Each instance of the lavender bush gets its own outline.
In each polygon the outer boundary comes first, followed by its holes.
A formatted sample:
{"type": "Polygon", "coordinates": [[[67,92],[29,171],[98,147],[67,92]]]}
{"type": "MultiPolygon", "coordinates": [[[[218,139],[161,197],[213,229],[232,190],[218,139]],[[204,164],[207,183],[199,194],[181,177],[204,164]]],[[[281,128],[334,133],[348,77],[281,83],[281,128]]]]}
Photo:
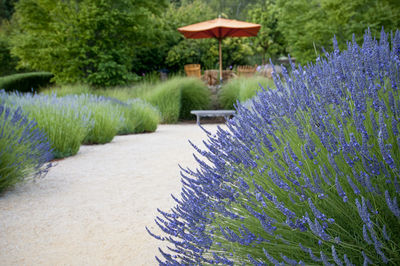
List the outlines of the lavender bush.
{"type": "Polygon", "coordinates": [[[83,140],[93,126],[89,109],[81,103],[81,96],[72,95],[60,98],[55,94],[51,95],[27,94],[12,93],[8,94],[3,91],[0,96],[5,101],[15,106],[19,106],[30,119],[34,119],[37,123],[38,128],[43,131],[51,144],[53,155],[56,158],[61,158],[73,155],[77,153],[83,140]]]}
{"type": "Polygon", "coordinates": [[[353,40],[346,51],[340,52],[334,40],[334,52],[305,67],[291,65],[294,70],[290,74],[283,68],[283,80],[275,76],[276,90],[266,89],[255,97],[249,107],[237,106],[238,115],[226,124],[227,130],[220,128],[216,134],[209,134],[205,150],[196,149],[199,167],[195,171],[182,168],[182,191],[180,197],[175,198],[177,205],[168,212],[160,210],[156,222],[167,235],[159,237],[150,232],[154,237],[172,244],[168,250],[160,250],[162,255],[158,260],[160,264],[196,264],[313,265],[317,264],[338,265],[400,264],[400,211],[397,200],[400,192],[400,142],[399,129],[400,105],[398,86],[400,81],[400,32],[391,35],[391,43],[383,30],[379,42],[372,38],[368,31],[364,37],[364,42],[361,47],[353,40]]]}
{"type": "Polygon", "coordinates": [[[0,102],[0,192],[30,177],[36,177],[46,172],[51,165],[47,163],[52,157],[50,145],[45,136],[36,126],[36,122],[33,121],[24,116],[21,109],[13,109],[0,102]]]}

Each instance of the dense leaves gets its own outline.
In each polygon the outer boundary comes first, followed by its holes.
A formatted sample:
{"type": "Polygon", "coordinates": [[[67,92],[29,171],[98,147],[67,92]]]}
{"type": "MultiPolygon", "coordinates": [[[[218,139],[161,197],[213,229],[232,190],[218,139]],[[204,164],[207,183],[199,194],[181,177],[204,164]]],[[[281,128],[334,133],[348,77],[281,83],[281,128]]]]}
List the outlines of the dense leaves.
{"type": "Polygon", "coordinates": [[[323,48],[329,49],[332,36],[335,35],[341,48],[346,47],[346,41],[352,39],[352,34],[355,34],[357,41],[362,41],[362,34],[368,27],[373,34],[378,36],[382,26],[386,31],[395,30],[400,27],[400,6],[397,1],[387,0],[355,0],[351,1],[341,0],[296,0],[290,1],[278,0],[277,4],[280,11],[279,24],[279,28],[286,40],[288,45],[288,52],[300,62],[305,63],[316,58],[323,53],[323,48]]]}
{"type": "Polygon", "coordinates": [[[51,84],[51,80],[54,75],[48,72],[30,72],[28,73],[24,73],[16,74],[0,77],[0,89],[7,91],[31,92],[35,91],[36,93],[41,87],[45,87],[51,84]]]}
{"type": "Polygon", "coordinates": [[[20,65],[51,72],[54,74],[56,82],[75,82],[79,81],[98,86],[107,86],[127,83],[133,78],[131,73],[132,61],[135,55],[134,48],[146,40],[148,32],[145,27],[151,26],[151,15],[164,5],[164,1],[135,1],[121,0],[117,1],[103,0],[64,1],[46,0],[21,0],[16,5],[15,17],[17,25],[17,31],[12,39],[13,45],[12,52],[20,58],[20,65]]]}
{"type": "Polygon", "coordinates": [[[270,58],[275,59],[281,55],[286,55],[286,43],[284,37],[282,33],[278,28],[278,23],[280,16],[280,11],[276,5],[275,0],[267,0],[253,6],[249,11],[249,18],[253,23],[257,23],[261,25],[260,31],[256,37],[252,40],[252,46],[262,57],[262,64],[270,63],[267,60],[270,58]]]}

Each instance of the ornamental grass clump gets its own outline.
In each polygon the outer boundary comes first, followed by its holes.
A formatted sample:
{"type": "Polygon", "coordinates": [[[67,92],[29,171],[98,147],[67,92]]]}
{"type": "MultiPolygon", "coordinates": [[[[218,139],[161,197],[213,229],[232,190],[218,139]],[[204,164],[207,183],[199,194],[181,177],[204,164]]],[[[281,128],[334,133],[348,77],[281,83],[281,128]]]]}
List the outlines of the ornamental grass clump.
{"type": "Polygon", "coordinates": [[[207,86],[206,86],[204,82],[197,78],[191,78],[185,77],[187,78],[175,78],[177,83],[177,87],[178,87],[182,90],[181,99],[181,106],[179,116],[180,119],[194,119],[194,115],[189,112],[192,110],[201,110],[210,108],[211,98],[211,93],[207,86]]]}
{"type": "Polygon", "coordinates": [[[12,93],[8,94],[3,91],[0,96],[5,101],[13,105],[21,107],[24,113],[31,119],[36,121],[38,128],[44,132],[51,145],[54,158],[62,158],[74,155],[78,152],[81,144],[93,125],[91,118],[90,112],[86,106],[80,104],[78,96],[71,95],[59,98],[56,94],[51,95],[27,94],[12,93]]]}
{"type": "Polygon", "coordinates": [[[144,99],[152,105],[157,107],[161,114],[163,123],[176,123],[178,122],[181,106],[181,100],[182,92],[177,83],[175,79],[169,80],[163,83],[158,84],[153,90],[151,94],[147,95],[144,99]]]}
{"type": "Polygon", "coordinates": [[[226,84],[224,84],[218,94],[218,102],[222,109],[233,109],[237,101],[239,101],[242,103],[251,98],[255,96],[257,92],[261,90],[261,86],[265,88],[269,87],[273,88],[274,84],[272,80],[262,76],[255,76],[249,77],[241,77],[229,80],[226,84]]]}
{"type": "Polygon", "coordinates": [[[81,105],[86,106],[90,112],[90,117],[93,126],[90,129],[83,141],[84,144],[103,144],[111,142],[114,137],[116,136],[119,131],[124,125],[125,121],[123,115],[126,104],[118,100],[101,96],[96,96],[88,94],[79,97],[79,101],[81,105]]]}
{"type": "Polygon", "coordinates": [[[276,90],[265,89],[253,99],[250,108],[238,105],[237,116],[226,123],[227,129],[219,128],[215,134],[208,134],[205,150],[196,149],[201,156],[196,156],[200,167],[195,171],[182,168],[182,191],[179,197],[174,197],[178,205],[167,212],[161,210],[156,222],[167,236],[153,236],[172,244],[168,250],[161,250],[160,263],[170,265],[178,263],[186,264],[321,265],[355,265],[400,264],[400,210],[398,200],[400,193],[400,140],[399,129],[400,107],[399,93],[400,73],[400,31],[393,34],[389,43],[387,34],[383,30],[379,41],[372,38],[369,32],[365,33],[363,46],[349,42],[346,51],[340,52],[334,40],[334,52],[305,67],[292,65],[292,73],[283,70],[283,80],[274,76],[276,90]]]}
{"type": "Polygon", "coordinates": [[[127,101],[127,106],[123,110],[124,123],[117,134],[121,134],[119,135],[130,134],[148,132],[153,132],[156,130],[161,118],[160,112],[156,108],[144,101],[140,99],[133,99],[127,101]]]}
{"type": "Polygon", "coordinates": [[[204,83],[200,79],[184,77],[176,77],[164,82],[160,83],[155,86],[150,93],[142,97],[151,104],[155,106],[160,110],[162,117],[162,122],[167,123],[177,123],[179,119],[192,119],[195,117],[189,113],[191,110],[202,109],[207,109],[210,104],[210,92],[204,83]]]}
{"type": "Polygon", "coordinates": [[[19,182],[31,177],[36,177],[45,173],[51,165],[46,163],[52,159],[51,147],[44,133],[36,127],[36,121],[30,120],[25,116],[20,108],[15,109],[8,107],[4,104],[0,102],[0,193],[19,182]]]}

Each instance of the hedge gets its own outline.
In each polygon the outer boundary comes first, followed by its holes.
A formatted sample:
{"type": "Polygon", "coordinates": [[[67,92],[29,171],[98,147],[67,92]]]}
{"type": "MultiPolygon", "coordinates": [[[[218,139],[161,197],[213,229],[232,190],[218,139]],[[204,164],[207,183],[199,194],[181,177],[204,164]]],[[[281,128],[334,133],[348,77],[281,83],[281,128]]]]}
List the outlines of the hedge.
{"type": "Polygon", "coordinates": [[[29,73],[14,74],[8,76],[0,77],[0,89],[4,89],[6,91],[32,92],[37,90],[41,87],[47,86],[47,85],[51,84],[51,80],[54,75],[48,72],[31,72],[29,73]]]}

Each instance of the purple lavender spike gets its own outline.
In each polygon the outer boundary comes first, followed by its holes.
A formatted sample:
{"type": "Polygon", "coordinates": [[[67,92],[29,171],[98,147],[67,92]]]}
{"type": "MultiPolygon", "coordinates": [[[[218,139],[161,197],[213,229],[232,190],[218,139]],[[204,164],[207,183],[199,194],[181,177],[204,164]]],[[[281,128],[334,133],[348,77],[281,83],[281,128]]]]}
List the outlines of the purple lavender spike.
{"type": "Polygon", "coordinates": [[[343,263],[338,256],[334,246],[333,244],[331,248],[332,250],[332,256],[336,264],[340,266],[343,266],[343,263]]]}
{"type": "Polygon", "coordinates": [[[281,253],[280,255],[284,261],[285,262],[290,265],[291,265],[295,266],[300,264],[300,262],[295,261],[297,260],[291,259],[281,253]]]}
{"type": "Polygon", "coordinates": [[[325,266],[331,266],[334,264],[329,263],[327,255],[324,255],[326,254],[322,251],[320,251],[320,253],[321,259],[324,265],[325,266]]]}
{"type": "Polygon", "coordinates": [[[352,179],[348,174],[347,177],[348,182],[353,190],[353,192],[357,195],[361,194],[360,193],[360,191],[357,186],[358,185],[355,185],[352,179]]]}
{"type": "Polygon", "coordinates": [[[339,195],[343,200],[343,202],[347,202],[348,198],[346,194],[343,190],[341,185],[340,184],[338,177],[337,175],[335,181],[337,191],[339,195]]]}
{"type": "Polygon", "coordinates": [[[363,237],[366,242],[371,245],[372,244],[373,244],[368,235],[368,232],[366,228],[365,224],[363,224],[363,237]]]}
{"type": "Polygon", "coordinates": [[[385,197],[387,204],[387,205],[392,212],[396,217],[400,219],[400,210],[398,206],[396,197],[393,198],[393,201],[390,197],[388,190],[386,190],[385,193],[385,197]]]}
{"type": "Polygon", "coordinates": [[[364,259],[363,266],[368,266],[369,264],[373,264],[373,263],[368,257],[365,253],[366,252],[362,251],[362,255],[364,259]]]}
{"type": "Polygon", "coordinates": [[[266,257],[272,264],[280,266],[284,266],[284,263],[282,263],[277,260],[267,252],[267,250],[263,248],[263,251],[266,257]]]}
{"type": "Polygon", "coordinates": [[[300,242],[299,244],[300,248],[306,253],[308,253],[311,259],[316,262],[321,262],[321,259],[320,258],[315,256],[312,251],[311,248],[304,247],[300,242]]]}
{"type": "Polygon", "coordinates": [[[373,229],[368,230],[370,231],[371,236],[375,249],[375,250],[380,256],[384,264],[387,264],[388,262],[388,260],[386,256],[382,251],[381,248],[382,248],[382,244],[378,239],[373,229]]]}
{"type": "Polygon", "coordinates": [[[367,206],[366,205],[364,197],[362,197],[362,203],[361,205],[357,197],[356,200],[356,204],[359,214],[359,215],[364,223],[367,225],[368,229],[371,229],[373,226],[372,221],[371,221],[367,206]]]}
{"type": "Polygon", "coordinates": [[[386,225],[384,225],[382,231],[383,235],[385,240],[390,241],[390,238],[388,234],[387,235],[386,225]]]}
{"type": "Polygon", "coordinates": [[[372,110],[370,113],[370,118],[374,135],[377,135],[379,131],[379,127],[377,123],[375,118],[374,113],[372,110]]]}
{"type": "Polygon", "coordinates": [[[392,130],[394,137],[397,137],[399,133],[398,128],[398,122],[396,118],[394,117],[391,118],[392,130]]]}
{"type": "Polygon", "coordinates": [[[327,185],[330,185],[331,183],[329,179],[329,176],[327,176],[331,174],[329,173],[327,168],[325,164],[324,163],[324,167],[323,169],[320,165],[319,167],[321,175],[323,179],[327,185]]]}
{"type": "Polygon", "coordinates": [[[395,175],[394,180],[394,185],[397,193],[400,193],[400,185],[397,178],[397,175],[395,175]]]}
{"type": "Polygon", "coordinates": [[[386,125],[384,119],[384,113],[382,109],[381,109],[379,113],[379,130],[381,133],[384,140],[387,140],[389,137],[386,125]]]}
{"type": "Polygon", "coordinates": [[[346,266],[354,266],[354,264],[352,264],[350,260],[348,258],[346,254],[344,254],[344,259],[346,266]]]}
{"type": "Polygon", "coordinates": [[[320,211],[316,208],[311,199],[312,198],[308,198],[308,203],[312,211],[316,218],[320,219],[321,220],[325,220],[326,218],[326,216],[320,211]]]}

